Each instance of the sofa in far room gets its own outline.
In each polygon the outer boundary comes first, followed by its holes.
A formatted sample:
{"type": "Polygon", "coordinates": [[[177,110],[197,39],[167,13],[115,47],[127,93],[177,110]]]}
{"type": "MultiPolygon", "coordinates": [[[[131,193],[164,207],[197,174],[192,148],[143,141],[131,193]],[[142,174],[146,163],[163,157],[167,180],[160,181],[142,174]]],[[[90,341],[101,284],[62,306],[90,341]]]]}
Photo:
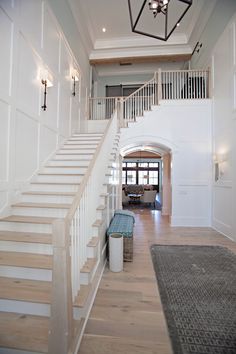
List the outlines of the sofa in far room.
{"type": "Polygon", "coordinates": [[[143,203],[155,203],[155,202],[157,191],[155,190],[154,189],[153,185],[139,185],[133,184],[135,185],[123,185],[122,188],[122,204],[125,204],[131,201],[129,194],[135,195],[136,193],[139,197],[140,195],[140,199],[139,200],[143,203]]]}

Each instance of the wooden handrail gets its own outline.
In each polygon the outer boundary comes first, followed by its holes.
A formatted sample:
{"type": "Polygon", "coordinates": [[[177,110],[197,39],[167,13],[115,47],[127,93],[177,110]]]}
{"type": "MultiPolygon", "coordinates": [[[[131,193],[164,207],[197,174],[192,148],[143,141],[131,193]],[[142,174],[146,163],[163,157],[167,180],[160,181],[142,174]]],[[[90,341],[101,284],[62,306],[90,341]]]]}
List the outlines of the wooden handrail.
{"type": "Polygon", "coordinates": [[[128,96],[126,97],[122,97],[124,98],[124,102],[133,96],[134,96],[140,91],[150,84],[154,79],[155,81],[155,76],[147,82],[134,92],[128,96]]]}

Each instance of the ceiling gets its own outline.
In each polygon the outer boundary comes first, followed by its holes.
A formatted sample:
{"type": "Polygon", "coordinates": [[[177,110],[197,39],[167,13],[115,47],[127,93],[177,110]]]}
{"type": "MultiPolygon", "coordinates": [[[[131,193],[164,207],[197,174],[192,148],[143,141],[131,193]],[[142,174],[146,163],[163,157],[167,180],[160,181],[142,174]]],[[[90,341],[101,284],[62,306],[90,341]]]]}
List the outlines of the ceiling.
{"type": "MultiPolygon", "coordinates": [[[[86,37],[90,44],[89,56],[91,64],[95,64],[98,70],[100,65],[104,75],[104,65],[109,64],[109,69],[110,73],[116,71],[120,73],[120,62],[128,61],[136,65],[134,70],[139,71],[143,67],[143,63],[149,62],[169,65],[175,69],[181,68],[184,62],[188,61],[196,43],[196,38],[200,36],[200,32],[206,24],[216,0],[193,0],[193,4],[182,20],[179,27],[177,27],[170,37],[167,42],[141,35],[132,33],[131,29],[128,5],[128,0],[68,0],[78,25],[87,29],[86,37]],[[101,31],[106,27],[106,32],[101,31]]],[[[143,28],[148,27],[155,32],[159,30],[157,24],[149,10],[146,10],[142,23],[143,28]]],[[[143,0],[130,0],[136,14],[143,2],[143,0]]],[[[177,0],[171,0],[174,11],[178,12],[180,2],[177,0]]],[[[128,71],[133,71],[130,67],[128,71]]]]}

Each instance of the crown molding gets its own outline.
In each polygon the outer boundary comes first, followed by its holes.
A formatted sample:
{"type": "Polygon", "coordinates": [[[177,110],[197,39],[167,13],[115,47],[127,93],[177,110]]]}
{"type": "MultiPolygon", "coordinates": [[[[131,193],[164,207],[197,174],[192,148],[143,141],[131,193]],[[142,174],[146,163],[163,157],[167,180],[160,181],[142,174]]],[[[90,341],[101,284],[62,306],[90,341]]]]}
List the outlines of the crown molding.
{"type": "Polygon", "coordinates": [[[115,37],[108,39],[100,39],[96,40],[94,46],[94,50],[109,49],[127,48],[140,47],[154,47],[158,46],[162,47],[166,47],[170,45],[176,45],[187,44],[187,38],[186,34],[182,33],[178,33],[174,35],[173,35],[169,38],[168,42],[164,42],[157,39],[152,38],[148,38],[144,36],[139,35],[139,36],[135,35],[127,37],[115,37]]]}
{"type": "Polygon", "coordinates": [[[185,45],[177,45],[159,46],[153,47],[127,48],[99,50],[93,50],[89,57],[90,61],[94,60],[103,59],[120,58],[118,59],[131,58],[129,57],[135,58],[146,57],[165,56],[180,55],[184,55],[184,54],[188,55],[192,53],[192,48],[187,44],[185,45]]]}

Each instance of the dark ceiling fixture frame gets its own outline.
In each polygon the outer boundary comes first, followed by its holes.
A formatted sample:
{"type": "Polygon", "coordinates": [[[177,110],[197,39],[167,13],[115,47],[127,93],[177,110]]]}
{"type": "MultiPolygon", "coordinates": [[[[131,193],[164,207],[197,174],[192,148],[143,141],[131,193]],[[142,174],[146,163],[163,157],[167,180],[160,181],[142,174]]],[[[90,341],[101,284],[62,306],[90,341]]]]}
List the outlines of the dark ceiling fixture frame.
{"type": "Polygon", "coordinates": [[[160,40],[167,41],[170,36],[179,24],[182,19],[191,6],[193,1],[193,0],[144,0],[138,14],[137,18],[134,21],[132,13],[131,0],[128,0],[128,3],[130,19],[132,31],[133,32],[160,40]],[[136,28],[142,14],[147,1],[148,1],[149,8],[153,13],[155,19],[157,15],[161,14],[165,16],[165,27],[164,31],[165,35],[163,37],[153,34],[141,31],[137,29],[136,28]],[[169,4],[171,1],[173,2],[174,1],[184,3],[188,5],[172,28],[168,34],[168,14],[169,4]]]}
{"type": "Polygon", "coordinates": [[[202,43],[201,43],[198,41],[195,46],[191,55],[192,57],[196,51],[197,54],[198,52],[199,54],[199,52],[202,47],[202,43]]]}

